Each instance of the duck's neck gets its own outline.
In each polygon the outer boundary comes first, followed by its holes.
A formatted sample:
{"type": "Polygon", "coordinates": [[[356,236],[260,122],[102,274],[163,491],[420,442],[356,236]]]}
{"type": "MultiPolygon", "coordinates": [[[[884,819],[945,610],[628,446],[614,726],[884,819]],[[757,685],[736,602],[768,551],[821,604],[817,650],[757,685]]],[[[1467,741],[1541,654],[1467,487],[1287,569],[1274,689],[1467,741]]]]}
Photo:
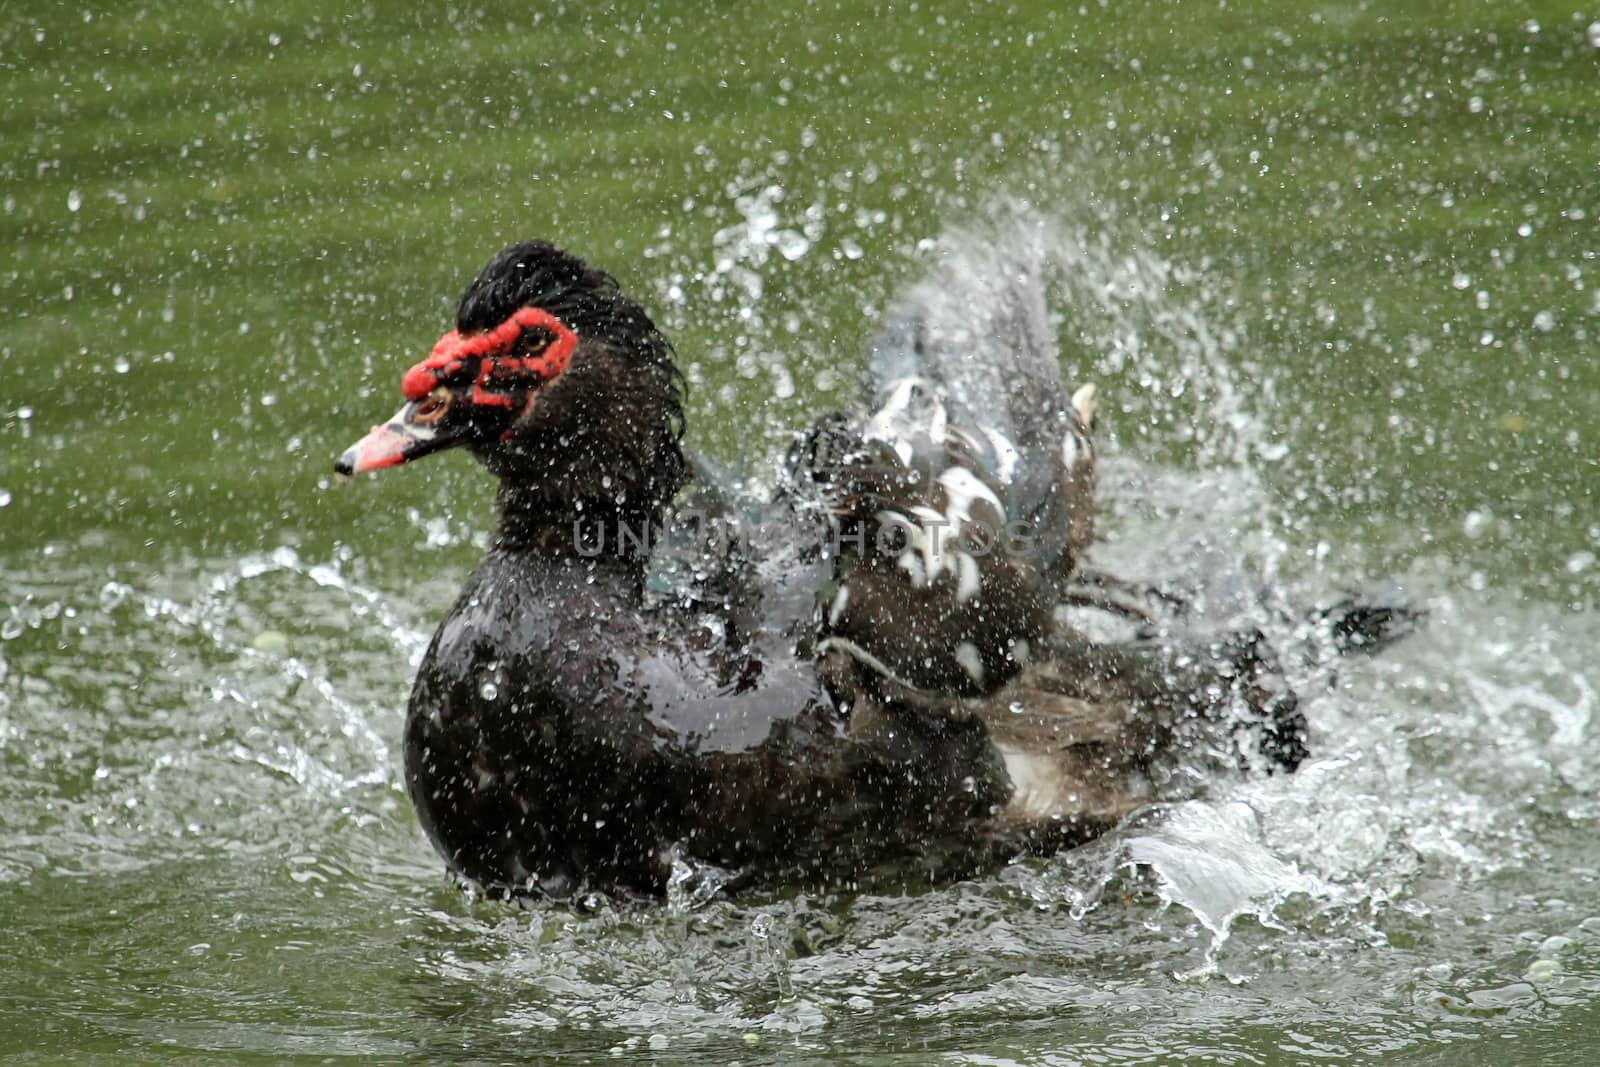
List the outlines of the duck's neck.
{"type": "Polygon", "coordinates": [[[541,393],[530,417],[515,426],[512,434],[478,451],[490,472],[500,478],[498,548],[506,552],[535,554],[546,559],[578,561],[630,574],[640,580],[664,508],[685,481],[685,461],[679,443],[681,408],[671,362],[641,363],[636,353],[615,346],[596,344],[581,348],[583,356],[541,393]]]}
{"type": "Polygon", "coordinates": [[[609,499],[552,499],[540,488],[523,487],[503,481],[496,500],[500,516],[494,547],[504,553],[523,554],[551,562],[576,562],[630,579],[641,587],[650,546],[659,533],[662,507],[625,507],[609,499]]]}

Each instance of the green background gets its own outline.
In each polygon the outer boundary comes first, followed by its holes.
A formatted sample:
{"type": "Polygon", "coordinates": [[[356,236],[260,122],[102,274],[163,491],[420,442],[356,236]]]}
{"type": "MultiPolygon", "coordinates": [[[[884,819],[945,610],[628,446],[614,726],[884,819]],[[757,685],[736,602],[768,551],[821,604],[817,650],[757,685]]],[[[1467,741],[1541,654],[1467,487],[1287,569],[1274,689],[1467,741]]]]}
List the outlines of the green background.
{"type": "Polygon", "coordinates": [[[0,38],[0,951],[0,1048],[42,1060],[124,1055],[163,1060],[659,1055],[766,1061],[802,1056],[989,1062],[1298,1062],[1322,1053],[1420,1064],[1584,1056],[1600,1039],[1594,699],[1600,295],[1600,10],[1553,3],[1070,3],[551,5],[6,4],[0,38]],[[1173,825],[923,896],[795,898],[599,916],[477,904],[443,883],[397,784],[399,711],[425,636],[479,553],[493,486],[461,455],[335,488],[331,458],[398,404],[398,377],[447,327],[455,296],[488,254],[514,238],[548,236],[612,271],[669,330],[689,379],[690,442],[758,475],[810,412],[850,401],[865,339],[948,227],[977,227],[1021,201],[1049,220],[1064,367],[1102,390],[1109,560],[1131,567],[1169,553],[1173,531],[1222,530],[1254,564],[1309,599],[1394,578],[1432,613],[1428,632],[1311,705],[1322,759],[1293,780],[1223,785],[1173,825]],[[1253,886],[1234,920],[1183,890],[1208,853],[1229,862],[1195,884],[1253,886]],[[1181,861],[1146,847],[1174,836],[1197,847],[1181,861]]]}

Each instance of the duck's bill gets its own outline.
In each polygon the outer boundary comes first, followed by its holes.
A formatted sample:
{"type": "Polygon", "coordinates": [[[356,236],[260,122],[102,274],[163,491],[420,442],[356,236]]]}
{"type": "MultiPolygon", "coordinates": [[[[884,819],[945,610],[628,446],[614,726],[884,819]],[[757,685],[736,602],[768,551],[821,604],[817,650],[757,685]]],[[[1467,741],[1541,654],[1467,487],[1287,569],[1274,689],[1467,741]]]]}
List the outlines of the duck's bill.
{"type": "Polygon", "coordinates": [[[387,422],[373,427],[369,433],[349,448],[335,462],[335,473],[342,478],[348,478],[361,473],[396,466],[435,452],[465,443],[465,427],[447,428],[437,425],[425,425],[418,421],[419,402],[410,402],[387,422]]]}

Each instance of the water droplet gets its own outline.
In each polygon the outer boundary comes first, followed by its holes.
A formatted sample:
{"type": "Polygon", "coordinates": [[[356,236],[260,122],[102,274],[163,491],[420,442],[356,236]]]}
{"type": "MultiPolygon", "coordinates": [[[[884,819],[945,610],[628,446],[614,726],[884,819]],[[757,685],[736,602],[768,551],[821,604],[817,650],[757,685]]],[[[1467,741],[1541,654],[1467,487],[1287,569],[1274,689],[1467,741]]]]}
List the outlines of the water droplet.
{"type": "Polygon", "coordinates": [[[1596,21],[1589,24],[1586,31],[1587,40],[1590,46],[1596,48],[1600,48],[1600,21],[1596,21]]]}
{"type": "Polygon", "coordinates": [[[1532,235],[1533,227],[1528,223],[1523,223],[1517,227],[1517,232],[1520,237],[1526,238],[1532,235]]]}
{"type": "Polygon", "coordinates": [[[1452,288],[1458,291],[1463,291],[1471,285],[1471,278],[1468,274],[1461,272],[1456,272],[1451,279],[1451,284],[1452,288]]]}
{"type": "Polygon", "coordinates": [[[496,699],[498,695],[498,686],[492,679],[483,681],[480,687],[480,696],[487,701],[492,701],[496,699]]]}
{"type": "Polygon", "coordinates": [[[106,583],[101,589],[99,595],[99,603],[102,610],[108,612],[112,611],[126,601],[133,591],[131,587],[123,583],[112,581],[106,583]]]}
{"type": "Polygon", "coordinates": [[[69,192],[67,199],[67,205],[69,212],[76,213],[81,209],[82,203],[82,195],[79,190],[74,189],[69,192]]]}
{"type": "Polygon", "coordinates": [[[118,374],[125,374],[129,372],[130,368],[130,364],[127,358],[122,356],[117,356],[113,362],[113,370],[118,374]]]}
{"type": "Polygon", "coordinates": [[[0,489],[0,509],[9,506],[12,500],[12,493],[8,490],[0,489]]]}
{"type": "Polygon", "coordinates": [[[784,259],[794,262],[804,256],[809,249],[811,242],[804,236],[795,230],[785,229],[777,232],[774,236],[777,249],[784,259]]]}
{"type": "Polygon", "coordinates": [[[1556,960],[1541,958],[1532,962],[1525,973],[1524,978],[1527,982],[1536,985],[1547,983],[1558,977],[1561,970],[1560,965],[1556,960]]]}
{"type": "Polygon", "coordinates": [[[268,655],[286,655],[290,649],[290,642],[288,636],[281,631],[273,629],[266,629],[255,635],[251,642],[251,647],[258,651],[268,655]]]}

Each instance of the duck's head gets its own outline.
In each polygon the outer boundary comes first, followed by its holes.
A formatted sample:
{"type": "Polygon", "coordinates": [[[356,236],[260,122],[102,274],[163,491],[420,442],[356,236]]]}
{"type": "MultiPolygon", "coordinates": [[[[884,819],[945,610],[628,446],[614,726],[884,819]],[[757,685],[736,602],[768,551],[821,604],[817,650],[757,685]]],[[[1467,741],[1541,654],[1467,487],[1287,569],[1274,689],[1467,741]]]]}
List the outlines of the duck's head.
{"type": "Polygon", "coordinates": [[[459,304],[455,327],[400,378],[405,406],[338,457],[335,472],[345,476],[395,466],[450,448],[465,447],[502,480],[503,492],[523,500],[523,507],[567,510],[559,505],[621,504],[622,510],[652,512],[672,496],[683,482],[681,379],[673,363],[670,345],[641,307],[622,293],[610,276],[544,241],[525,241],[497,253],[468,287],[459,304]]]}

